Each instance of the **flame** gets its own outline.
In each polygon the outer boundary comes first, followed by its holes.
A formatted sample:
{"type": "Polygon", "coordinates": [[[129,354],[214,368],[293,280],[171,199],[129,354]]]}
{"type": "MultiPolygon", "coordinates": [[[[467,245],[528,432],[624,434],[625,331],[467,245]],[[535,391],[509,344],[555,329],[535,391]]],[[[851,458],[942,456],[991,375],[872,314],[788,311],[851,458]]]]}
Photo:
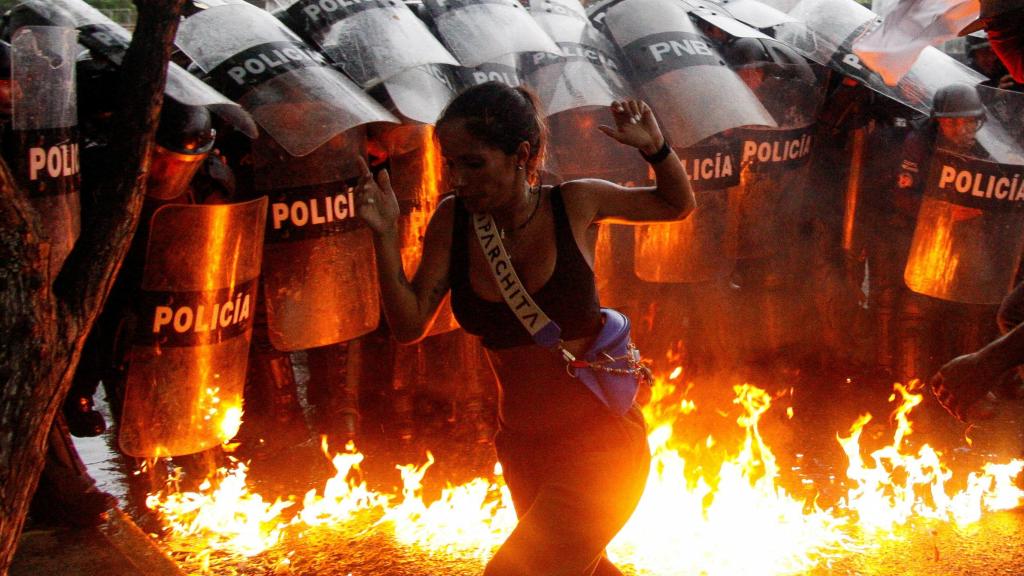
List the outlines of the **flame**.
{"type": "Polygon", "coordinates": [[[230,439],[236,436],[241,426],[243,412],[241,406],[231,406],[224,409],[222,418],[219,424],[220,428],[220,437],[230,439]]]}
{"type": "MultiPolygon", "coordinates": [[[[614,540],[609,550],[612,561],[631,563],[638,573],[663,575],[704,573],[721,574],[786,573],[809,569],[825,557],[848,545],[848,539],[841,530],[843,521],[788,495],[776,484],[779,468],[758,430],[758,421],[772,401],[764,391],[745,384],[734,388],[737,402],[745,411],[736,421],[746,432],[741,451],[715,465],[713,452],[717,444],[710,435],[704,442],[690,446],[673,445],[672,413],[684,414],[688,405],[680,402],[667,411],[653,403],[644,414],[653,425],[649,438],[653,455],[651,473],[644,496],[629,523],[614,540]]],[[[672,397],[672,385],[660,380],[652,396],[672,397]]]]}
{"type": "Polygon", "coordinates": [[[316,526],[344,522],[353,518],[357,512],[387,506],[387,497],[368,489],[365,483],[350,479],[350,475],[359,473],[359,465],[364,459],[363,455],[356,452],[354,443],[350,441],[346,445],[346,451],[330,457],[326,436],[321,438],[321,448],[336,470],[336,475],[325,483],[322,496],[318,494],[316,489],[309,490],[303,498],[302,507],[297,518],[308,526],[316,526]]]}
{"type": "MultiPolygon", "coordinates": [[[[612,560],[639,575],[708,574],[783,574],[806,571],[868,547],[878,534],[896,537],[898,527],[916,519],[951,523],[959,529],[979,520],[986,511],[1004,510],[1021,505],[1024,494],[1013,482],[1024,470],[1024,461],[985,465],[981,472],[969,474],[961,491],[951,490],[953,474],[941,461],[941,454],[924,443],[914,454],[905,446],[914,429],[909,414],[921,402],[920,383],[896,384],[890,402],[898,402],[891,420],[896,424],[890,444],[873,451],[865,460],[861,437],[872,416],[865,414],[855,421],[847,437],[836,436],[847,457],[848,492],[832,507],[822,509],[814,495],[793,496],[781,486],[782,470],[758,428],[762,417],[772,407],[773,397],[763,390],[745,383],[734,387],[737,424],[743,432],[742,442],[733,449],[711,435],[686,443],[678,427],[699,412],[689,395],[695,385],[684,381],[681,367],[664,377],[657,378],[645,411],[653,460],[646,490],[635,513],[607,550],[612,560]]],[[[205,566],[211,550],[224,550],[246,557],[276,548],[285,550],[292,535],[319,527],[355,526],[359,532],[390,532],[396,545],[447,558],[484,563],[515,527],[515,513],[498,466],[490,477],[445,487],[431,503],[424,498],[423,482],[436,460],[428,451],[425,463],[396,466],[403,486],[400,494],[384,494],[368,489],[358,465],[364,460],[352,443],[332,458],[325,442],[321,448],[337,470],[321,491],[310,490],[290,520],[282,515],[294,502],[277,500],[271,504],[245,487],[245,465],[221,473],[217,488],[208,481],[196,492],[154,494],[146,503],[166,521],[171,546],[192,550],[193,560],[205,566]]],[[[706,418],[726,411],[706,410],[706,418]]],[[[810,479],[800,479],[804,486],[814,488],[810,479]]]]}
{"type": "Polygon", "coordinates": [[[396,539],[404,545],[417,547],[431,552],[485,560],[504,540],[515,526],[516,519],[507,487],[479,477],[461,486],[449,486],[443,489],[439,499],[427,506],[422,499],[422,477],[435,460],[428,451],[426,463],[421,466],[410,465],[397,467],[403,479],[403,500],[399,505],[387,511],[381,521],[393,523],[396,539]]]}
{"type": "Polygon", "coordinates": [[[864,428],[871,420],[871,415],[863,415],[853,424],[849,438],[837,437],[849,461],[847,476],[854,484],[842,506],[855,514],[862,528],[874,531],[892,531],[897,525],[906,524],[913,516],[954,522],[960,528],[979,520],[983,511],[1006,510],[1020,505],[1024,493],[1013,485],[1013,480],[1024,468],[1024,461],[1014,460],[1005,465],[985,464],[982,474],[970,473],[965,490],[948,495],[947,485],[954,474],[940,461],[940,454],[926,443],[914,454],[904,453],[904,441],[914,431],[908,413],[922,401],[922,395],[913,393],[922,385],[915,379],[907,386],[897,383],[890,401],[900,398],[901,402],[894,412],[894,419],[897,424],[892,443],[871,453],[871,464],[866,464],[861,455],[860,438],[864,428]]]}
{"type": "Polygon", "coordinates": [[[176,538],[185,539],[195,536],[203,538],[205,547],[218,550],[228,550],[243,556],[253,556],[277,544],[280,540],[284,526],[280,519],[280,513],[294,503],[278,500],[269,504],[258,494],[250,492],[246,485],[247,466],[238,461],[234,468],[225,472],[215,489],[209,479],[202,483],[197,492],[179,492],[157,493],[147,497],[147,507],[159,513],[170,531],[176,538]]]}

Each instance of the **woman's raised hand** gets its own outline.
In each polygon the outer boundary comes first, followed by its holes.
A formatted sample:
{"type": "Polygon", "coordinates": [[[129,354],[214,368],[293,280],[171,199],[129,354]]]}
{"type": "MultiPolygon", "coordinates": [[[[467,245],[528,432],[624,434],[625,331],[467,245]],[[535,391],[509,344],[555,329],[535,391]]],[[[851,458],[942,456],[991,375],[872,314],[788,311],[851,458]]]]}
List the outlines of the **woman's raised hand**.
{"type": "Polygon", "coordinates": [[[358,215],[377,235],[385,235],[397,233],[400,210],[396,196],[390,184],[390,180],[387,170],[382,170],[375,179],[365,160],[360,157],[359,161],[361,173],[358,182],[355,187],[355,197],[358,215]]]}
{"type": "Polygon", "coordinates": [[[649,155],[656,153],[662,146],[665,141],[661,131],[650,107],[644,101],[628,99],[612,102],[610,109],[616,125],[614,128],[606,125],[599,126],[600,130],[607,135],[624,144],[637,148],[642,152],[649,155]]]}

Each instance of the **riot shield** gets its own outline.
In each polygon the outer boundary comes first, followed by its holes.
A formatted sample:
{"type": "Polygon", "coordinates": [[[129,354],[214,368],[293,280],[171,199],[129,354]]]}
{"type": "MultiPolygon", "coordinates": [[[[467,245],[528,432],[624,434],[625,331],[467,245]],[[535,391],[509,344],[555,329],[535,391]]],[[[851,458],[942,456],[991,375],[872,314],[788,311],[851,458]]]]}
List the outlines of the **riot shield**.
{"type": "Polygon", "coordinates": [[[728,189],[739,184],[741,142],[730,133],[713,137],[688,148],[674,148],[689,174],[698,207],[687,219],[679,222],[637,226],[635,230],[635,251],[634,266],[636,275],[644,281],[667,283],[695,283],[723,278],[733,270],[735,262],[728,254],[726,231],[728,211],[728,189]]]}
{"type": "Polygon", "coordinates": [[[614,125],[614,121],[608,108],[585,107],[572,109],[547,117],[549,136],[548,156],[545,160],[545,169],[549,172],[556,174],[563,180],[592,177],[600,178],[621,184],[643,185],[647,177],[647,165],[634,148],[619,143],[598,130],[599,125],[614,125]]]}
{"type": "Polygon", "coordinates": [[[767,39],[771,37],[755,28],[733,17],[716,5],[693,0],[681,0],[687,7],[687,11],[693,16],[717,28],[731,37],[767,39]]]}
{"type": "Polygon", "coordinates": [[[484,62],[472,67],[459,67],[454,71],[462,87],[469,87],[488,82],[500,82],[513,87],[519,86],[522,82],[519,68],[518,55],[512,53],[496,57],[492,60],[484,62]]]}
{"type": "Polygon", "coordinates": [[[786,13],[758,0],[723,0],[720,6],[732,17],[757,29],[767,29],[789,22],[793,22],[797,20],[786,13]]]}
{"type": "Polygon", "coordinates": [[[931,159],[924,193],[904,274],[905,283],[913,291],[940,299],[973,304],[998,304],[1010,290],[1017,271],[1024,239],[1024,141],[1020,137],[1020,114],[1024,109],[1024,98],[1019,93],[980,87],[987,110],[986,124],[977,132],[975,145],[953,147],[940,139],[931,159]]]}
{"type": "Polygon", "coordinates": [[[119,443],[125,454],[140,457],[165,457],[201,452],[233,438],[242,419],[243,395],[262,248],[266,197],[243,203],[218,205],[167,205],[157,210],[152,217],[141,291],[137,303],[139,322],[130,354],[119,443]]]}
{"type": "Polygon", "coordinates": [[[359,174],[357,159],[365,156],[365,137],[363,129],[357,128],[338,135],[308,155],[295,158],[271,139],[261,138],[254,143],[256,190],[270,197],[264,246],[263,277],[270,341],[277,350],[289,351],[313,348],[357,338],[375,329],[379,320],[378,285],[371,233],[356,215],[353,186],[359,174]]]}
{"type": "Polygon", "coordinates": [[[791,46],[813,61],[826,65],[844,75],[855,79],[874,91],[924,113],[929,113],[933,94],[942,86],[952,83],[978,84],[986,78],[935,48],[929,47],[922,52],[908,73],[893,86],[886,85],[880,74],[870,69],[852,50],[855,39],[881,23],[879,16],[852,0],[802,0],[787,12],[798,21],[779,24],[774,29],[774,38],[791,46]]]}
{"type": "Polygon", "coordinates": [[[327,57],[358,85],[364,88],[370,88],[404,70],[429,64],[442,64],[457,65],[458,63],[407,5],[379,0],[355,3],[343,2],[321,2],[314,0],[298,0],[276,14],[288,26],[320,47],[327,57]]]}
{"type": "Polygon", "coordinates": [[[545,52],[557,55],[561,52],[551,39],[537,24],[517,0],[497,2],[489,0],[425,0],[424,4],[438,35],[458,61],[464,66],[472,68],[484,63],[494,61],[503,55],[527,52],[545,52]]]}
{"type": "Polygon", "coordinates": [[[5,144],[5,154],[16,180],[38,213],[51,247],[49,265],[50,278],[55,277],[78,237],[81,224],[79,187],[80,181],[75,72],[76,41],[77,33],[73,28],[52,26],[25,26],[15,30],[11,39],[12,127],[11,140],[5,144]]]}
{"type": "Polygon", "coordinates": [[[305,38],[318,45],[330,60],[360,87],[368,90],[383,83],[396,108],[402,115],[420,122],[432,123],[454,94],[454,89],[443,81],[444,77],[437,74],[437,65],[459,65],[455,59],[406,4],[378,0],[358,3],[300,0],[275,13],[286,24],[305,38]],[[412,93],[420,93],[420,98],[408,97],[412,93]]]}
{"type": "Polygon", "coordinates": [[[729,190],[729,219],[728,223],[729,253],[736,258],[753,258],[766,256],[783,251],[797,241],[796,231],[798,215],[803,204],[815,136],[814,122],[824,99],[824,88],[808,65],[759,62],[748,66],[741,66],[737,70],[777,121],[779,128],[749,128],[736,130],[736,136],[741,141],[740,184],[729,190]]]}
{"type": "Polygon", "coordinates": [[[626,98],[633,93],[623,77],[623,64],[619,62],[612,43],[591,25],[582,6],[575,0],[546,0],[531,4],[530,13],[544,31],[554,39],[561,51],[561,56],[542,52],[534,52],[521,55],[521,66],[525,82],[535,90],[547,114],[552,115],[568,110],[588,106],[608,106],[612,101],[626,98]]]}
{"type": "Polygon", "coordinates": [[[322,55],[305,44],[301,39],[268,13],[241,0],[213,0],[203,3],[210,7],[182,20],[175,43],[205,73],[207,81],[224,94],[240,103],[264,130],[293,156],[309,154],[332,138],[353,127],[370,122],[397,122],[396,118],[340,73],[327,65],[322,55]]]}
{"type": "Polygon", "coordinates": [[[434,124],[441,113],[457,92],[457,82],[453,66],[434,64],[429,64],[404,70],[386,79],[383,84],[390,100],[399,113],[412,121],[427,124],[434,124]]]}
{"type": "Polygon", "coordinates": [[[700,33],[691,21],[684,5],[668,0],[626,0],[609,7],[603,21],[615,43],[621,48],[629,65],[631,82],[642,93],[657,115],[668,138],[676,148],[687,148],[707,138],[733,128],[754,125],[774,126],[773,120],[754,95],[733,71],[728,68],[709,40],[700,33]]]}
{"type": "MultiPolygon", "coordinates": [[[[27,0],[23,3],[42,15],[57,7],[63,10],[73,18],[75,27],[80,31],[79,41],[92,52],[101,56],[116,66],[120,66],[131,40],[131,33],[82,0],[27,0]]],[[[206,106],[241,131],[253,138],[257,136],[257,130],[250,116],[235,103],[225,97],[176,64],[170,61],[164,92],[166,96],[188,106],[206,106]]]]}

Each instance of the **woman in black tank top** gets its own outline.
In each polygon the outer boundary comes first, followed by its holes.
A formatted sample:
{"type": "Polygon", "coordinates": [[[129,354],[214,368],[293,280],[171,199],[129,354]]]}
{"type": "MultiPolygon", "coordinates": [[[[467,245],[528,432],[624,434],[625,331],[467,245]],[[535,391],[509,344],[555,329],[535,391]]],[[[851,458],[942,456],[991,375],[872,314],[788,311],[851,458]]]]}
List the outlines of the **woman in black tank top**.
{"type": "Polygon", "coordinates": [[[575,355],[583,354],[602,325],[592,267],[599,222],[643,223],[684,219],[695,207],[694,196],[682,164],[666,142],[648,105],[630,99],[611,104],[615,127],[601,126],[600,130],[621,143],[638,148],[653,166],[657,186],[632,189],[601,180],[573,180],[552,188],[537,185],[547,132],[534,96],[527,90],[490,82],[465,90],[448,105],[436,128],[446,166],[446,174],[454,194],[441,202],[427,227],[420,266],[411,282],[404,274],[399,250],[397,202],[385,171],[375,180],[366,167],[357,188],[358,212],[373,232],[384,308],[392,333],[401,342],[415,342],[426,334],[444,296],[451,290],[453,309],[462,327],[482,338],[499,384],[499,431],[494,441],[520,522],[486,567],[485,575],[539,574],[606,575],[621,574],[603,554],[604,548],[627,521],[642,494],[650,458],[642,415],[636,406],[623,417],[612,413],[580,382],[569,375],[560,355],[536,344],[505,303],[470,224],[471,215],[490,213],[522,284],[541,309],[562,326],[563,346],[575,355]]]}

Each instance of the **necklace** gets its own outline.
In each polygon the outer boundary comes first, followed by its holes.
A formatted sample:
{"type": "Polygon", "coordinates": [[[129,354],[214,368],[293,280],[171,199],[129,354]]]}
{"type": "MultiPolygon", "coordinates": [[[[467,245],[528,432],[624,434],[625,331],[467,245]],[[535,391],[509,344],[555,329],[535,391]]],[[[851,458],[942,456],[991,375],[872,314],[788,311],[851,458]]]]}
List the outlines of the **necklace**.
{"type": "Polygon", "coordinates": [[[509,233],[515,234],[524,229],[532,220],[538,211],[540,203],[540,198],[539,187],[536,189],[531,189],[531,193],[537,197],[533,208],[529,216],[520,224],[516,226],[509,231],[507,231],[503,228],[499,228],[499,235],[502,240],[506,240],[509,233]]]}

